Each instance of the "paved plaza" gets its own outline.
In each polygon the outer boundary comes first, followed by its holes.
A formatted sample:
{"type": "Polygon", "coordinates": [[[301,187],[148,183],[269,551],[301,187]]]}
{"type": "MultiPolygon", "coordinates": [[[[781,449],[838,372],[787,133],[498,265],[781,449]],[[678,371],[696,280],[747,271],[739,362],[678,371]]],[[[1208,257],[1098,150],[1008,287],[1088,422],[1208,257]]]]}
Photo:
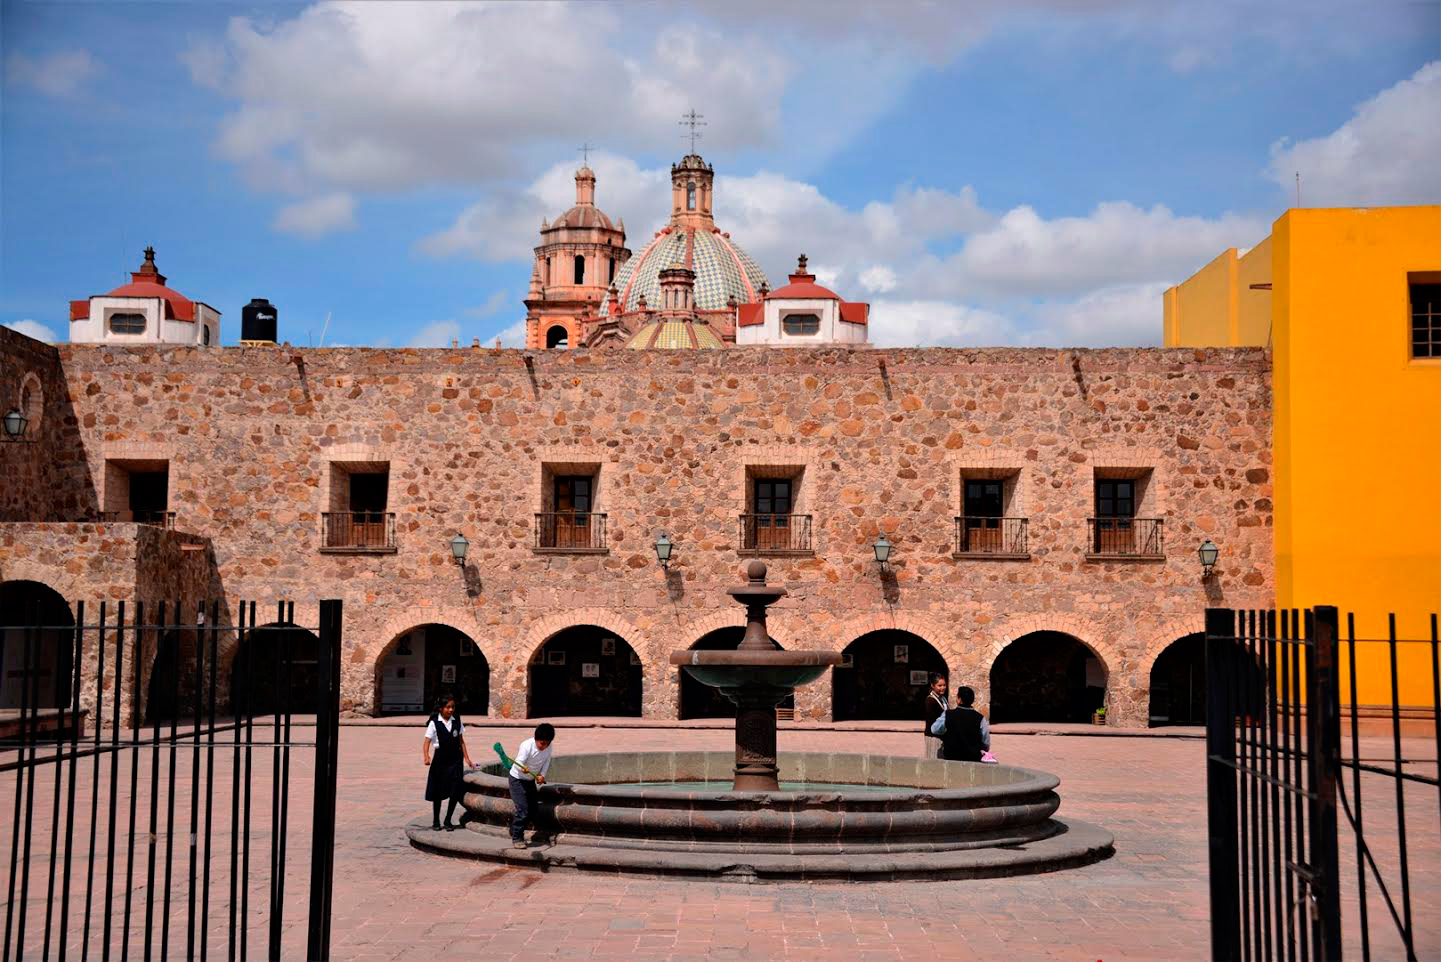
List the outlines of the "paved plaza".
{"type": "MultiPolygon", "coordinates": [[[[419,728],[393,720],[344,725],[341,730],[332,956],[335,960],[678,960],[1196,959],[1209,956],[1204,744],[1200,738],[1090,732],[1078,725],[1068,734],[1026,734],[998,729],[994,746],[1003,762],[1050,771],[1060,776],[1061,816],[1095,822],[1115,834],[1115,856],[1098,864],[1053,874],[975,881],[749,884],[612,876],[498,866],[425,854],[410,847],[401,829],[405,822],[427,816],[419,728]]],[[[567,727],[561,723],[557,751],[729,750],[734,736],[724,723],[685,727],[651,723],[633,727],[567,727]]],[[[1412,896],[1421,930],[1419,958],[1441,958],[1441,930],[1426,910],[1441,903],[1441,847],[1436,834],[1434,789],[1407,795],[1412,896]]],[[[300,959],[304,954],[312,771],[308,750],[293,751],[283,957],[300,959]]],[[[915,731],[782,727],[780,750],[918,753],[915,731]]],[[[220,755],[215,772],[216,836],[207,932],[211,959],[227,956],[228,756],[220,755]]],[[[41,958],[52,781],[45,768],[37,781],[32,857],[39,879],[31,888],[26,958],[41,958]]],[[[1367,839],[1395,889],[1395,798],[1387,781],[1367,778],[1367,839]]],[[[184,828],[177,825],[169,949],[182,956],[188,917],[184,828]]],[[[471,727],[466,734],[475,762],[491,762],[496,739],[513,748],[528,732],[512,723],[504,727],[471,727]]],[[[1369,883],[1373,955],[1377,960],[1403,957],[1374,885],[1369,883]]],[[[266,872],[258,863],[250,874],[251,956],[264,955],[266,872]]],[[[257,801],[251,836],[268,839],[269,754],[259,749],[251,788],[257,801]]],[[[130,955],[143,958],[144,833],[137,840],[130,955]]],[[[124,866],[116,865],[113,945],[120,942],[124,866]]],[[[1342,892],[1348,942],[1358,933],[1354,887],[1342,892]]],[[[148,800],[148,749],[140,754],[139,796],[142,826],[148,800]]],[[[177,792],[189,798],[189,751],[179,751],[177,792]]],[[[1342,833],[1342,877],[1354,886],[1354,854],[1342,833]]],[[[1361,751],[1369,758],[1390,754],[1389,739],[1365,739],[1361,751]]],[[[124,763],[118,805],[123,829],[128,804],[129,762],[124,763]]],[[[1416,738],[1404,745],[1412,757],[1433,757],[1431,740],[1416,738]]],[[[71,929],[72,951],[81,937],[78,875],[71,929]]],[[[97,875],[95,933],[100,931],[101,875],[97,875]]],[[[0,840],[0,859],[9,864],[9,831],[0,840]]],[[[81,767],[80,799],[88,799],[88,773],[81,767]]],[[[5,775],[0,788],[13,793],[13,774],[5,775]]],[[[82,802],[77,839],[87,834],[82,802]]],[[[151,931],[157,958],[162,930],[151,931]]]]}

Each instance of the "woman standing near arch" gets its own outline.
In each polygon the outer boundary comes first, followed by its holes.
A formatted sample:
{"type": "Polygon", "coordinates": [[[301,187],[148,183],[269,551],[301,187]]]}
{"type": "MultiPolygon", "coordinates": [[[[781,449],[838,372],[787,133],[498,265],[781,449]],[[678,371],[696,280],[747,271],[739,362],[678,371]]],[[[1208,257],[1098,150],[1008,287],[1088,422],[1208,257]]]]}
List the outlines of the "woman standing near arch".
{"type": "Polygon", "coordinates": [[[929,688],[925,699],[924,758],[937,759],[941,758],[942,737],[933,733],[931,729],[936,719],[947,711],[948,705],[947,700],[948,680],[944,675],[933,672],[929,674],[929,688]]]}

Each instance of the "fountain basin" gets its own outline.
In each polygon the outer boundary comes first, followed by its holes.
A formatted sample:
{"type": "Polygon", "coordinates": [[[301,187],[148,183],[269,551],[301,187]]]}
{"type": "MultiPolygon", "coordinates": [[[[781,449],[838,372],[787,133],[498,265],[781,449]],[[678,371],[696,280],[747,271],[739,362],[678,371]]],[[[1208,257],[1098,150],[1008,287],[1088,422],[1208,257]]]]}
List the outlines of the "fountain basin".
{"type": "Polygon", "coordinates": [[[740,688],[785,689],[776,697],[777,701],[792,689],[816,680],[829,668],[841,661],[840,653],[817,651],[694,650],[672,653],[670,661],[704,684],[730,692],[740,688]]]}
{"type": "Polygon", "coordinates": [[[540,790],[536,846],[521,851],[509,847],[508,826],[512,811],[507,780],[496,765],[466,775],[466,831],[436,834],[422,821],[406,829],[416,847],[457,856],[616,872],[693,875],[747,880],[981,877],[1054,870],[1106,857],[1111,853],[1112,837],[1094,826],[1053,818],[1059,806],[1056,776],[1021,768],[890,756],[817,753],[783,754],[778,761],[782,782],[803,784],[797,791],[739,792],[674,784],[728,782],[735,759],[726,752],[649,752],[560,756],[552,766],[552,781],[540,790]]]}

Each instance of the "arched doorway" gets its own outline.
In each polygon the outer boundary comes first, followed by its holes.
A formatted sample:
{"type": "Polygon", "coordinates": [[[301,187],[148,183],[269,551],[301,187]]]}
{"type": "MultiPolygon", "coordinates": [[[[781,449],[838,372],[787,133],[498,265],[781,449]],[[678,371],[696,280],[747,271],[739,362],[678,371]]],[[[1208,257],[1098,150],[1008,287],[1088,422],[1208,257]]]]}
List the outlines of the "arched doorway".
{"type": "Polygon", "coordinates": [[[428,713],[434,710],[436,701],[443,694],[456,698],[458,712],[464,717],[488,715],[490,688],[490,668],[487,660],[472,638],[451,626],[431,623],[413,628],[396,636],[377,665],[377,714],[428,713]]]}
{"type": "Polygon", "coordinates": [[[165,632],[158,643],[147,688],[143,715],[144,723],[151,724],[174,720],[194,713],[194,631],[172,631],[165,632]],[[182,670],[183,664],[189,670],[182,670]]]}
{"type": "Polygon", "coordinates": [[[59,593],[40,582],[16,580],[0,583],[0,708],[17,709],[23,704],[43,709],[69,707],[73,691],[74,619],[69,605],[59,593]],[[26,666],[27,634],[35,627],[40,628],[32,637],[28,672],[26,666]]]}
{"type": "Polygon", "coordinates": [[[1167,646],[1159,655],[1153,665],[1150,676],[1149,722],[1151,726],[1180,725],[1204,725],[1206,709],[1205,636],[1200,632],[1179,639],[1167,646]]]}
{"type": "Polygon", "coordinates": [[[847,660],[832,670],[833,698],[833,720],[923,720],[928,677],[931,672],[948,676],[948,669],[944,659],[936,649],[919,636],[905,631],[889,629],[868,633],[855,640],[842,651],[847,660]]]}
{"type": "Polygon", "coordinates": [[[1107,680],[1106,667],[1089,647],[1074,637],[1060,632],[1040,631],[1021,636],[1006,647],[995,660],[990,673],[992,722],[1089,722],[1094,711],[1104,705],[1107,680]]]}
{"type": "Polygon", "coordinates": [[[319,638],[312,632],[289,623],[274,623],[249,630],[235,655],[231,673],[232,703],[238,713],[261,715],[282,711],[301,714],[312,714],[318,710],[320,689],[319,638]]]}
{"type": "MultiPolygon", "coordinates": [[[[698,681],[682,668],[677,668],[680,680],[679,691],[679,719],[712,718],[735,718],[736,706],[717,689],[698,681]]],[[[690,650],[735,650],[743,639],[745,630],[744,626],[733,626],[715,630],[707,634],[690,646],[690,650]]],[[[777,704],[781,708],[794,709],[794,695],[777,704]]],[[[783,647],[772,638],[771,643],[778,651],[783,647]]]]}
{"type": "Polygon", "coordinates": [[[546,336],[546,345],[547,349],[566,349],[568,346],[568,331],[563,325],[555,325],[548,329],[546,336]]]}
{"type": "Polygon", "coordinates": [[[529,670],[528,713],[530,717],[589,716],[641,716],[643,671],[639,657],[625,640],[607,629],[591,625],[581,625],[562,630],[543,643],[532,657],[529,670]]]}

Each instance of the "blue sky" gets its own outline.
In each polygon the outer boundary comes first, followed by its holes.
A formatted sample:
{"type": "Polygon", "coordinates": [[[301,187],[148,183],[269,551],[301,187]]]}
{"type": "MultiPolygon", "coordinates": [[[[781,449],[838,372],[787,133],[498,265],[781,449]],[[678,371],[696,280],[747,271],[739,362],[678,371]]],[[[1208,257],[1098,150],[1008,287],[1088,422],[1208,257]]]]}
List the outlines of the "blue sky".
{"type": "Polygon", "coordinates": [[[1293,200],[1296,170],[1306,206],[1441,202],[1441,3],[1175,4],[1041,0],[1029,3],[894,3],[542,4],[36,3],[0,2],[4,95],[0,110],[0,323],[63,340],[68,302],[123,283],[149,243],[174,287],[223,311],[223,342],[239,337],[239,306],[259,295],[279,305],[282,336],[296,343],[332,343],[399,345],[517,339],[538,223],[571,205],[578,144],[597,144],[598,205],[625,220],[632,249],[642,247],[668,210],[667,166],[686,150],[678,115],[693,106],[708,119],[699,151],[718,168],[716,220],[778,280],[801,252],[845,297],[873,302],[873,339],[880,344],[1147,344],[1160,340],[1161,292],[1228,246],[1251,246],[1293,200]]]}

